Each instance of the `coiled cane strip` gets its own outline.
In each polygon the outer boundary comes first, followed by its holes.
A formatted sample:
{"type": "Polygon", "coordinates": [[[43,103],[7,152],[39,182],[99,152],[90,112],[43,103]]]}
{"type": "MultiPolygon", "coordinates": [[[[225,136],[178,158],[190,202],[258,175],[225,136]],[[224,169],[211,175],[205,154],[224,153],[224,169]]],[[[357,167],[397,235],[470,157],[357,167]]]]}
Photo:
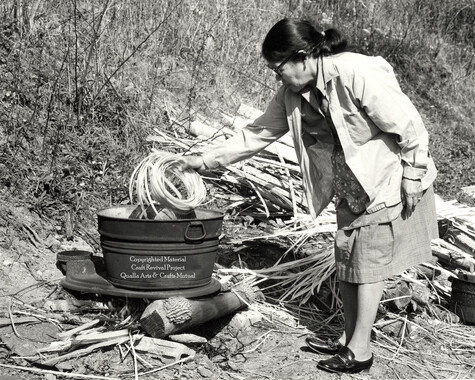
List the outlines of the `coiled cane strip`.
{"type": "Polygon", "coordinates": [[[171,153],[154,150],[139,163],[132,173],[129,185],[129,195],[131,200],[133,199],[134,189],[138,204],[144,209],[150,205],[157,214],[156,204],[180,212],[189,212],[204,203],[207,195],[207,191],[204,183],[201,177],[195,170],[191,169],[182,170],[181,167],[185,162],[183,158],[177,155],[171,153]]]}

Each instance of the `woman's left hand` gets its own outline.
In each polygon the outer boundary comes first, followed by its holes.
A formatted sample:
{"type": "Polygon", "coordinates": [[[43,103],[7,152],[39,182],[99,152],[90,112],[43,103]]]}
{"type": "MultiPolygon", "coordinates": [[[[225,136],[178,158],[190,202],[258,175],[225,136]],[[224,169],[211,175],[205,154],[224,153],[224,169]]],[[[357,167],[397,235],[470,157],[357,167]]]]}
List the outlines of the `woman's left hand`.
{"type": "Polygon", "coordinates": [[[415,209],[416,205],[421,200],[423,193],[422,185],[420,180],[414,180],[403,178],[402,181],[402,192],[403,202],[405,205],[406,216],[410,216],[415,209]]]}

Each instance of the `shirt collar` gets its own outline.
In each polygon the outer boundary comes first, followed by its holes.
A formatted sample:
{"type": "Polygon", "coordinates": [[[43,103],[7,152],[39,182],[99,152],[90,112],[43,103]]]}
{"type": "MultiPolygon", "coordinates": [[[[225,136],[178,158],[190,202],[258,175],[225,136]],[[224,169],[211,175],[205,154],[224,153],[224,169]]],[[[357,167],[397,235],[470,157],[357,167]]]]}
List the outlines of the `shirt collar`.
{"type": "MultiPolygon", "coordinates": [[[[331,81],[334,78],[339,75],[335,66],[333,60],[332,56],[322,56],[317,58],[317,70],[316,89],[325,97],[327,97],[326,89],[327,87],[327,83],[331,81]]],[[[312,97],[314,97],[313,92],[310,87],[307,86],[299,92],[304,99],[306,99],[311,105],[314,100],[312,97]]]]}
{"type": "Polygon", "coordinates": [[[333,56],[320,56],[317,61],[317,77],[316,88],[326,97],[326,93],[327,83],[330,82],[334,78],[339,75],[337,70],[334,64],[333,56]]]}

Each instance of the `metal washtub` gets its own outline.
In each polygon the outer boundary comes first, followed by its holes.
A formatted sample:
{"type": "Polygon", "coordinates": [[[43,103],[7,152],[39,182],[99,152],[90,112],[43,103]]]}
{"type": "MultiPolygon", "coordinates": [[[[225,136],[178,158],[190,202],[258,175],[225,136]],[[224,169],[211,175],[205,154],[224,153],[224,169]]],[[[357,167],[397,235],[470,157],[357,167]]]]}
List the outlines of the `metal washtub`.
{"type": "Polygon", "coordinates": [[[98,211],[98,226],[108,281],[114,285],[126,288],[148,290],[175,289],[184,289],[205,286],[210,283],[222,229],[223,213],[214,210],[202,209],[195,209],[195,219],[164,220],[133,219],[129,216],[137,206],[116,206],[98,211]]]}

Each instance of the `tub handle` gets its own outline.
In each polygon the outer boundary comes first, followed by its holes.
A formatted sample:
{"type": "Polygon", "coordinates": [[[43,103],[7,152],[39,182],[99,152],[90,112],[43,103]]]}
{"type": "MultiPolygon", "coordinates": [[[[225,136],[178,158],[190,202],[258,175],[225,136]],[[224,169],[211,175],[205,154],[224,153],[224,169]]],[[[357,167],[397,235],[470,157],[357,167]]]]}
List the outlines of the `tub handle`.
{"type": "Polygon", "coordinates": [[[202,241],[205,237],[206,235],[206,231],[204,226],[202,222],[198,221],[193,221],[195,222],[190,222],[186,228],[185,232],[185,236],[184,236],[186,241],[194,242],[198,242],[202,241]],[[193,229],[198,227],[201,228],[202,234],[201,236],[191,236],[189,235],[190,229],[191,227],[193,229]]]}

